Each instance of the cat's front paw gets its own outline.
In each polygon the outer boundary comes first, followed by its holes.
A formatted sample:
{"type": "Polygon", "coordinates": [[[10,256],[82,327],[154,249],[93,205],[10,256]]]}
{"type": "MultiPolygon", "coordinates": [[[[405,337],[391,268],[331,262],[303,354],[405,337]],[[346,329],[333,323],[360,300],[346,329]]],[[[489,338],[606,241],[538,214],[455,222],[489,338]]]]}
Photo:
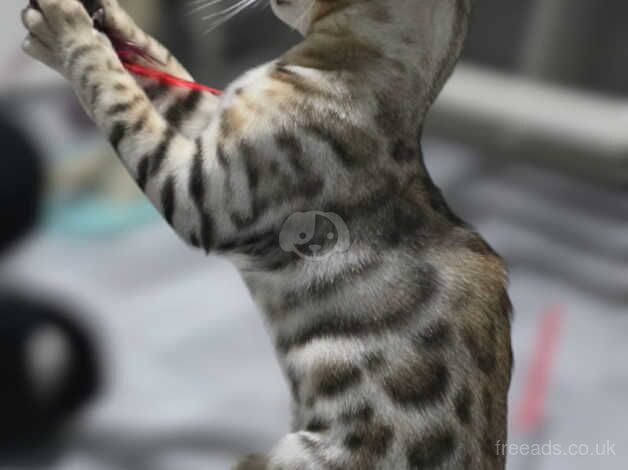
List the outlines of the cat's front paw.
{"type": "Polygon", "coordinates": [[[66,76],[70,76],[74,64],[80,57],[82,53],[106,47],[106,37],[94,30],[92,20],[82,4],[77,0],[37,0],[24,10],[22,14],[23,23],[29,33],[23,45],[24,50],[30,55],[55,69],[66,76]]]}
{"type": "Polygon", "coordinates": [[[23,25],[27,29],[28,34],[22,45],[24,51],[32,57],[62,74],[62,64],[56,48],[52,47],[55,42],[53,34],[40,11],[32,6],[23,9],[21,17],[23,25]]]}

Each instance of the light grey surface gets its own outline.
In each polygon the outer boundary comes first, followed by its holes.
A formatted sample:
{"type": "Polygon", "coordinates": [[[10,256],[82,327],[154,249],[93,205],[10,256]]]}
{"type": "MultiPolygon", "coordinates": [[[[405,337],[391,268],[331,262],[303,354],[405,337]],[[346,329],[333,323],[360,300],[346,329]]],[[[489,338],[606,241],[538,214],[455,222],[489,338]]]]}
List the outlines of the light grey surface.
{"type": "Polygon", "coordinates": [[[510,73],[500,73],[482,66],[465,63],[459,65],[434,106],[427,130],[433,134],[486,149],[500,159],[519,158],[535,161],[584,178],[625,186],[628,181],[628,136],[625,131],[627,127],[628,100],[538,81],[510,73]]]}
{"type": "MultiPolygon", "coordinates": [[[[89,314],[88,321],[98,336],[107,364],[108,386],[101,400],[90,412],[65,456],[51,468],[65,469],[84,461],[84,468],[97,468],[96,462],[114,463],[113,468],[194,468],[193,460],[211,461],[222,454],[266,449],[288,426],[288,394],[273,357],[273,352],[261,319],[234,269],[226,261],[190,252],[165,228],[160,224],[114,240],[87,243],[45,238],[34,241],[12,267],[12,273],[24,285],[36,286],[39,292],[61,294],[89,314]],[[146,467],[133,466],[134,459],[145,462],[146,467]],[[68,242],[75,248],[68,252],[68,242]]],[[[222,463],[210,468],[226,468],[222,463]]]]}
{"type": "MultiPolygon", "coordinates": [[[[37,236],[4,268],[15,281],[67,299],[85,312],[85,319],[94,329],[105,352],[109,381],[105,393],[74,432],[60,458],[37,468],[61,470],[90,469],[224,470],[237,454],[268,449],[289,427],[289,395],[259,314],[233,268],[223,259],[203,256],[184,247],[164,224],[158,223],[105,240],[37,236]]],[[[514,338],[517,364],[511,395],[511,407],[514,415],[521,401],[524,381],[542,313],[558,305],[564,312],[564,324],[551,377],[545,421],[534,435],[521,435],[513,424],[512,442],[520,442],[591,445],[611,440],[618,456],[583,457],[551,456],[510,458],[510,469],[622,470],[628,461],[628,373],[626,365],[628,321],[625,302],[599,290],[599,278],[613,262],[618,273],[626,273],[625,239],[626,223],[623,195],[526,167],[492,168],[467,149],[435,142],[427,150],[431,168],[456,209],[467,215],[499,250],[513,261],[511,293],[515,307],[514,338]],[[521,216],[541,206],[558,222],[552,231],[521,216]],[[569,235],[588,230],[593,216],[601,233],[613,232],[614,244],[569,235]],[[600,271],[575,273],[564,267],[579,265],[581,256],[597,260],[600,271]],[[547,261],[554,247],[570,247],[547,261]],[[570,224],[561,225],[561,213],[570,212],[570,224]]]]}

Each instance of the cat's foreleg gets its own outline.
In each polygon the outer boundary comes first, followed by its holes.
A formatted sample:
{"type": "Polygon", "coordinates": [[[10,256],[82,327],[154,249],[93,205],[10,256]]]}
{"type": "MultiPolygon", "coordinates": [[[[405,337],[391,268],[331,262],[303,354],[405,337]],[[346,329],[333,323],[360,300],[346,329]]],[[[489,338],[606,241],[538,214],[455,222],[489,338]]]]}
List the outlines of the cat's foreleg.
{"type": "Polygon", "coordinates": [[[211,172],[213,155],[211,138],[188,139],[158,113],[144,92],[122,65],[107,37],[93,29],[91,19],[78,0],[39,0],[40,11],[32,10],[27,13],[27,19],[39,17],[39,21],[25,21],[30,33],[24,45],[26,52],[55,68],[69,81],[88,113],[109,139],[128,170],[169,223],[187,240],[208,250],[213,246],[213,207],[207,202],[206,179],[219,176],[211,172]]]}
{"type": "MultiPolygon", "coordinates": [[[[155,107],[164,117],[169,124],[186,137],[193,139],[201,135],[218,111],[218,100],[212,93],[180,87],[168,86],[155,79],[135,75],[135,79],[142,88],[155,107]]],[[[193,80],[187,71],[166,48],[136,25],[130,16],[119,5],[116,0],[101,0],[104,15],[101,21],[118,35],[146,51],[148,55],[155,58],[159,65],[152,63],[146,64],[160,69],[172,75],[188,80],[193,80]]],[[[22,11],[22,21],[31,34],[33,40],[28,41],[28,53],[65,76],[66,71],[60,63],[58,54],[49,47],[42,47],[52,43],[54,34],[41,13],[34,8],[29,7],[22,11]]],[[[134,61],[142,62],[142,57],[136,57],[134,61]]]]}

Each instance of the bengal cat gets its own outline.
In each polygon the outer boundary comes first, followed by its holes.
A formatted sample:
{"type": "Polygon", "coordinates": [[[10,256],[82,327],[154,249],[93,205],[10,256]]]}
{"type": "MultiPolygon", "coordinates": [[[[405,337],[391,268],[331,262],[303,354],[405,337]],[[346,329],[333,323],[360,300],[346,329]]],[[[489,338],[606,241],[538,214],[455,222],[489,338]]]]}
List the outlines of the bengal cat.
{"type": "MultiPolygon", "coordinates": [[[[88,114],[105,133],[129,172],[178,234],[191,245],[228,256],[236,264],[267,321],[294,398],[294,430],[267,454],[245,457],[234,468],[240,470],[307,470],[504,469],[506,459],[497,449],[507,438],[507,399],[512,363],[509,303],[505,265],[485,241],[451,211],[425,169],[419,140],[426,114],[457,62],[466,34],[471,0],[272,0],[272,9],[281,20],[299,30],[305,39],[277,59],[245,73],[221,97],[132,77],[122,66],[108,39],[94,29],[91,18],[78,0],[39,0],[39,6],[25,8],[22,19],[29,33],[24,46],[26,52],[60,72],[69,81],[88,114]]],[[[142,32],[114,0],[101,0],[107,25],[137,43],[166,64],[164,70],[184,78],[191,77],[163,46],[142,32]]]]}

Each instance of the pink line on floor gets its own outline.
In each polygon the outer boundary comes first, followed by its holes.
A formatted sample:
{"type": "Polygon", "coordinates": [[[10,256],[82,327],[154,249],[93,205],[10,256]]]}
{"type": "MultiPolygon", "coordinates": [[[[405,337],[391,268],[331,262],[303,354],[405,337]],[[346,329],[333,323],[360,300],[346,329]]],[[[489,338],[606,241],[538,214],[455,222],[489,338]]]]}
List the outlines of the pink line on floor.
{"type": "Polygon", "coordinates": [[[513,426],[517,432],[528,433],[537,430],[541,425],[543,421],[552,368],[563,323],[563,309],[560,305],[549,309],[542,315],[539,326],[532,358],[527,373],[520,402],[515,410],[513,426]]]}

